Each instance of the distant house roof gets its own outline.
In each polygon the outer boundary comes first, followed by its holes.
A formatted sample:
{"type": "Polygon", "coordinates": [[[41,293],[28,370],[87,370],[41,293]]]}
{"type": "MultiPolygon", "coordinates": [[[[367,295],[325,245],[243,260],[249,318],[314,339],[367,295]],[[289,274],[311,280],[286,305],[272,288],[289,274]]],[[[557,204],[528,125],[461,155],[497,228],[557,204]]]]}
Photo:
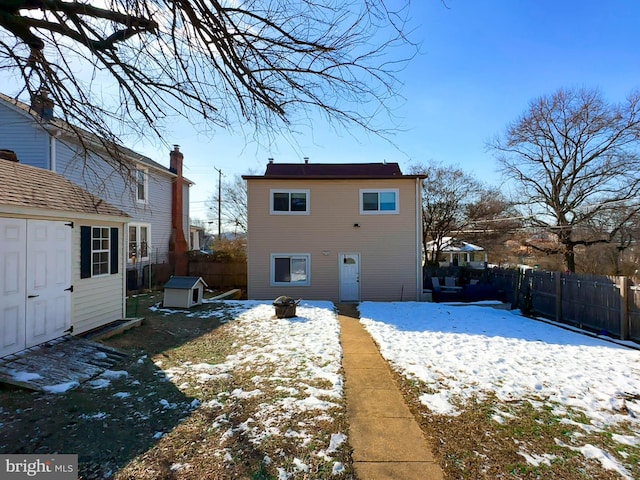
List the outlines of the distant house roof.
{"type": "Polygon", "coordinates": [[[0,159],[0,177],[2,184],[0,188],[0,207],[23,208],[34,208],[81,214],[123,217],[129,217],[129,215],[95,196],[60,175],[48,170],[21,164],[10,160],[0,159]]]}
{"type": "Polygon", "coordinates": [[[207,285],[201,277],[179,276],[172,276],[169,280],[165,285],[164,288],[183,290],[188,290],[193,289],[200,281],[205,288],[207,285]]]}
{"type": "MultiPolygon", "coordinates": [[[[120,153],[126,156],[129,161],[134,162],[138,162],[162,171],[172,176],[176,176],[175,172],[159,163],[124,146],[120,145],[115,145],[120,153]]],[[[52,118],[47,124],[59,129],[72,138],[75,131],[81,132],[82,136],[89,142],[100,143],[95,135],[77,126],[70,127],[68,123],[63,120],[56,118],[52,118]]],[[[22,113],[38,119],[37,113],[27,104],[19,100],[17,100],[5,94],[0,93],[0,100],[22,113]]],[[[193,182],[183,177],[186,182],[193,184],[193,182]]]]}
{"type": "Polygon", "coordinates": [[[397,163],[346,163],[332,164],[310,163],[278,163],[270,162],[267,166],[264,176],[248,175],[242,177],[246,179],[293,179],[297,178],[314,179],[367,179],[376,178],[380,179],[401,178],[418,178],[422,176],[414,175],[403,175],[397,163]]]}
{"type": "MultiPolygon", "coordinates": [[[[484,248],[467,242],[461,241],[455,238],[451,237],[444,237],[442,241],[441,250],[442,253],[460,253],[465,252],[484,251],[484,248]]],[[[427,249],[436,242],[430,240],[427,244],[427,249]]]]}

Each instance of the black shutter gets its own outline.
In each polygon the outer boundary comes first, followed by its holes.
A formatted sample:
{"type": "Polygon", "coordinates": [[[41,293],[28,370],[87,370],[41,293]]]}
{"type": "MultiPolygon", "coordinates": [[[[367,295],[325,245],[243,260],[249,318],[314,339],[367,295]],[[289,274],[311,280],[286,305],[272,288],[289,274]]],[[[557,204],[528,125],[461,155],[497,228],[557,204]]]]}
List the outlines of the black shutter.
{"type": "Polygon", "coordinates": [[[80,243],[81,252],[80,253],[80,278],[91,278],[91,269],[92,265],[91,258],[91,226],[80,226],[80,232],[81,236],[80,243]]]}
{"type": "Polygon", "coordinates": [[[111,247],[110,254],[110,274],[117,274],[119,267],[119,258],[118,239],[119,241],[118,228],[113,227],[115,228],[111,228],[110,235],[110,243],[111,247]]]}

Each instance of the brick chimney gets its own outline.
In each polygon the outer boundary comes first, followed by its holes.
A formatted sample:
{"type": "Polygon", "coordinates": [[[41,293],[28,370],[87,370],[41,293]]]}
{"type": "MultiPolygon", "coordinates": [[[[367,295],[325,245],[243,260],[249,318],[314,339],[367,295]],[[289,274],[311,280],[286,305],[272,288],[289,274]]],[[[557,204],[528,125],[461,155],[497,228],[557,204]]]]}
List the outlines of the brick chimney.
{"type": "Polygon", "coordinates": [[[16,154],[13,150],[4,149],[0,149],[0,159],[16,162],[18,162],[18,158],[16,154]]]}
{"type": "Polygon", "coordinates": [[[177,175],[172,184],[172,231],[169,246],[170,255],[174,268],[174,274],[178,276],[184,276],[188,275],[188,267],[187,254],[188,246],[183,228],[183,194],[184,182],[182,173],[183,167],[183,155],[179,149],[179,145],[174,145],[174,149],[170,153],[170,170],[177,175]]]}
{"type": "Polygon", "coordinates": [[[43,120],[48,121],[53,118],[54,102],[53,100],[49,98],[47,89],[41,89],[31,97],[31,110],[38,114],[43,120]]]}

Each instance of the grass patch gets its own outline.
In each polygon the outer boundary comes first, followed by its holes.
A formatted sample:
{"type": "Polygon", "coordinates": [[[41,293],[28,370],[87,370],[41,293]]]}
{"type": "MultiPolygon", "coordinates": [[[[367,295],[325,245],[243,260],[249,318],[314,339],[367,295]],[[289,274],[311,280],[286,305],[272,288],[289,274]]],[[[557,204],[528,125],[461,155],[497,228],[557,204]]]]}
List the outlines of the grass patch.
{"type": "Polygon", "coordinates": [[[335,405],[327,410],[300,410],[294,403],[306,398],[306,388],[324,389],[329,386],[324,379],[308,380],[299,375],[314,358],[278,357],[274,351],[260,353],[271,345],[245,325],[240,329],[237,318],[242,309],[232,302],[209,303],[195,309],[170,314],[158,308],[163,295],[154,293],[129,299],[129,308],[145,317],[143,325],[104,341],[109,345],[131,353],[127,362],[117,367],[127,374],[110,380],[104,387],[94,388],[87,384],[59,395],[36,394],[13,388],[0,388],[0,451],[7,453],[79,453],[79,479],[110,479],[276,479],[285,471],[297,478],[329,478],[335,462],[341,462],[346,470],[342,478],[352,475],[351,449],[346,441],[336,452],[326,454],[332,434],[348,431],[343,398],[320,398],[335,405]]]}
{"type": "Polygon", "coordinates": [[[495,397],[473,398],[463,403],[458,401],[459,416],[435,415],[419,402],[419,396],[429,390],[419,381],[397,377],[406,399],[427,437],[431,439],[435,454],[444,471],[446,478],[470,480],[504,478],[524,479],[561,478],[566,480],[607,479],[621,479],[620,473],[603,467],[602,463],[581,449],[590,445],[598,449],[625,470],[629,478],[640,478],[640,444],[631,444],[640,439],[639,433],[629,422],[603,428],[595,428],[583,413],[564,408],[560,409],[536,399],[513,402],[502,402],[495,397]]]}

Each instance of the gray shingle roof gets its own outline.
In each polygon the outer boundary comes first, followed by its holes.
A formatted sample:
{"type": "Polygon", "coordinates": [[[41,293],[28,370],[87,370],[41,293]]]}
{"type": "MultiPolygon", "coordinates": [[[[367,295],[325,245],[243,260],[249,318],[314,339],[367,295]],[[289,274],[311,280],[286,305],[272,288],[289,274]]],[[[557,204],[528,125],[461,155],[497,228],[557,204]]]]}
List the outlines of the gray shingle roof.
{"type": "Polygon", "coordinates": [[[200,280],[206,288],[207,285],[201,277],[179,276],[172,276],[169,280],[165,285],[164,288],[177,289],[193,289],[200,280]]]}
{"type": "Polygon", "coordinates": [[[264,177],[270,177],[277,176],[306,177],[363,178],[384,178],[402,176],[398,163],[348,163],[332,164],[310,163],[268,163],[264,177]]]}
{"type": "Polygon", "coordinates": [[[50,210],[87,214],[129,217],[127,214],[76,185],[62,176],[51,171],[25,165],[8,160],[0,159],[0,205],[7,206],[39,208],[50,210]]]}

